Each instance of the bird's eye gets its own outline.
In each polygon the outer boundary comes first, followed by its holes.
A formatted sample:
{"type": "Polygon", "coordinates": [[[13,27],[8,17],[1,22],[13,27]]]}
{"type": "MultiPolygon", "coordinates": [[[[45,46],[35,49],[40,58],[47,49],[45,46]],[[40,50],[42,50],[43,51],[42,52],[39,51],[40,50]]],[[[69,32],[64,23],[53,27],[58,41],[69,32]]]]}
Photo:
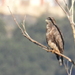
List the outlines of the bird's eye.
{"type": "Polygon", "coordinates": [[[47,18],[50,20],[50,17],[47,18]]]}

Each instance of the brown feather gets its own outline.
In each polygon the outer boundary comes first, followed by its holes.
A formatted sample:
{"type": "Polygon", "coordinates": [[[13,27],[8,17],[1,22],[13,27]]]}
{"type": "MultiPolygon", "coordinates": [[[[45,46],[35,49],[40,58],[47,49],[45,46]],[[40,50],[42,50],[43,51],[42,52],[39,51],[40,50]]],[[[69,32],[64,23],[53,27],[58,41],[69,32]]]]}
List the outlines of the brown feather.
{"type": "MultiPolygon", "coordinates": [[[[58,27],[57,26],[55,21],[54,18],[48,17],[46,20],[47,24],[46,29],[46,40],[48,44],[48,46],[52,48],[54,50],[56,50],[60,52],[61,53],[63,53],[64,47],[64,41],[61,33],[58,27]]],[[[60,56],[58,55],[57,55],[57,56],[58,61],[60,56]]],[[[63,57],[62,60],[63,62],[63,57]]]]}

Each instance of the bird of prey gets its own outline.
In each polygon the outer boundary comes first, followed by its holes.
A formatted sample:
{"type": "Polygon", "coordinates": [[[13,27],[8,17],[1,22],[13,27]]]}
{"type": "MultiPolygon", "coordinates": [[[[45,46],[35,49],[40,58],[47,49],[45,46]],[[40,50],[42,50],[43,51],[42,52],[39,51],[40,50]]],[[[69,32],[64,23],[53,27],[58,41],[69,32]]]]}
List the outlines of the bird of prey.
{"type": "MultiPolygon", "coordinates": [[[[55,19],[52,17],[48,17],[46,20],[47,25],[46,26],[46,40],[49,47],[53,50],[59,51],[58,52],[63,54],[64,46],[64,41],[61,33],[58,27],[57,27],[55,19]]],[[[58,55],[59,54],[55,54],[58,60],[60,65],[64,64],[63,63],[63,57],[58,55]]]]}

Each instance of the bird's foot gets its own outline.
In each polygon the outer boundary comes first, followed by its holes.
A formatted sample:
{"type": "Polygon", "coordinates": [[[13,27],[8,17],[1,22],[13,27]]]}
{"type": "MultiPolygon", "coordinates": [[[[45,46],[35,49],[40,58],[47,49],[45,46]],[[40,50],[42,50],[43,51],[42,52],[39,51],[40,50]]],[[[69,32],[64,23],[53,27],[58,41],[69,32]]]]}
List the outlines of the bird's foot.
{"type": "Polygon", "coordinates": [[[52,50],[52,53],[55,53],[55,50],[52,50]]]}

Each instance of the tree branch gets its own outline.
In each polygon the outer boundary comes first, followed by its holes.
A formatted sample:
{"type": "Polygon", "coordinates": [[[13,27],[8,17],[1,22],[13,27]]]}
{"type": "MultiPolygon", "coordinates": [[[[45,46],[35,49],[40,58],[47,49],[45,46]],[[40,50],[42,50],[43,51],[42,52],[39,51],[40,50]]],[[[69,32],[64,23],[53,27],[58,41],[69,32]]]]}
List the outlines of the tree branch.
{"type": "Polygon", "coordinates": [[[58,1],[59,0],[55,0],[56,2],[66,15],[69,19],[69,13],[62,7],[58,1]]]}
{"type": "MultiPolygon", "coordinates": [[[[75,0],[72,0],[72,6],[71,6],[69,11],[68,9],[68,12],[63,8],[57,0],[55,0],[56,2],[66,15],[68,19],[70,22],[70,24],[72,28],[74,39],[75,42],[75,24],[73,19],[75,18],[73,18],[74,12],[74,4],[75,0]]],[[[69,9],[67,5],[66,3],[66,8],[69,9]]],[[[65,2],[64,1],[64,3],[65,3],[65,2]]]]}
{"type": "Polygon", "coordinates": [[[57,54],[65,58],[69,61],[73,63],[75,66],[75,63],[68,57],[60,53],[55,50],[49,50],[49,48],[42,44],[36,41],[30,37],[26,30],[25,25],[24,26],[26,16],[25,15],[22,25],[22,29],[21,27],[18,23],[16,19],[10,10],[9,5],[8,7],[9,11],[10,11],[11,15],[13,18],[16,24],[21,31],[24,37],[28,38],[27,39],[40,47],[44,50],[48,52],[56,53],[57,54]]]}
{"type": "Polygon", "coordinates": [[[69,64],[68,60],[67,63],[64,62],[65,69],[68,75],[71,75],[72,73],[73,65],[73,63],[69,69],[69,67],[68,62],[69,64]]]}
{"type": "MultiPolygon", "coordinates": [[[[72,31],[73,31],[74,41],[75,41],[75,23],[74,23],[74,2],[75,2],[75,0],[72,0],[72,4],[69,10],[69,8],[66,2],[65,2],[65,0],[64,1],[66,7],[67,9],[67,11],[60,4],[57,0],[55,0],[56,2],[66,15],[69,21],[70,21],[70,24],[72,28],[72,31]]],[[[68,75],[71,75],[72,72],[72,69],[73,69],[73,63],[70,68],[68,67],[69,66],[68,63],[66,65],[64,61],[64,66],[65,66],[65,68],[68,75]]],[[[74,62],[73,62],[74,63],[74,62]]]]}

